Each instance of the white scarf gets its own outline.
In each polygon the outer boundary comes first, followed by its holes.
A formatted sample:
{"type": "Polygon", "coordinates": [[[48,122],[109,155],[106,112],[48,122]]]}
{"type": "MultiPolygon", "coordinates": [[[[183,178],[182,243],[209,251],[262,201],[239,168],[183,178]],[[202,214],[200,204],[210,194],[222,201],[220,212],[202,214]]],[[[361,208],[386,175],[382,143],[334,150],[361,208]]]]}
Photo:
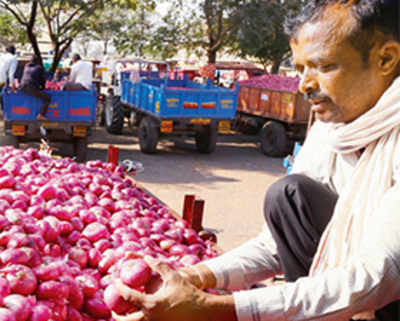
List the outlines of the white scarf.
{"type": "MultiPolygon", "coordinates": [[[[311,276],[322,271],[342,265],[350,257],[357,253],[364,236],[364,231],[370,222],[370,218],[377,214],[377,209],[384,194],[393,184],[393,161],[396,151],[400,152],[400,78],[399,76],[385,92],[374,107],[349,124],[325,124],[330,128],[333,150],[344,157],[365,148],[356,166],[353,176],[340,195],[335,207],[333,216],[322,237],[310,271],[311,276]]],[[[374,313],[369,312],[358,315],[352,318],[372,318],[374,313]]]]}

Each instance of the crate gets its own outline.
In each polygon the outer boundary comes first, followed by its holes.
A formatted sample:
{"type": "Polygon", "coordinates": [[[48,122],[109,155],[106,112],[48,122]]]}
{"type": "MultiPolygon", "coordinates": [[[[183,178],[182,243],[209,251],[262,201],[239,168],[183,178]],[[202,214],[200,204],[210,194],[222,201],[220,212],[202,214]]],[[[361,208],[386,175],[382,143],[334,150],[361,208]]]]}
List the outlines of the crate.
{"type": "MultiPolygon", "coordinates": [[[[97,98],[97,94],[94,89],[89,91],[44,91],[51,96],[51,100],[46,117],[49,121],[62,122],[85,122],[94,123],[96,118],[97,98]]],[[[42,105],[42,100],[33,96],[24,93],[20,91],[14,93],[8,89],[3,91],[3,116],[6,121],[35,121],[42,105]]]]}

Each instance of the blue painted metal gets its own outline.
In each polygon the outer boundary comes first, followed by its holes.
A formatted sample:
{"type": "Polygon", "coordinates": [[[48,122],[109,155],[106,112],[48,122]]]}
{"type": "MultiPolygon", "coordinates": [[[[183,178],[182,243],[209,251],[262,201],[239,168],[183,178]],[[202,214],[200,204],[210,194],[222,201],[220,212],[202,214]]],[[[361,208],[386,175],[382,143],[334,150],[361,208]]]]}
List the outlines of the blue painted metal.
{"type": "Polygon", "coordinates": [[[123,79],[121,101],[125,104],[137,108],[160,119],[185,118],[232,119],[235,117],[238,97],[238,87],[233,90],[214,86],[210,83],[204,84],[200,84],[189,81],[186,76],[184,79],[178,79],[142,78],[137,82],[133,82],[127,78],[123,79]]]}
{"type": "MultiPolygon", "coordinates": [[[[51,96],[51,100],[46,117],[49,121],[66,122],[84,122],[95,123],[96,118],[97,98],[97,94],[94,89],[89,91],[44,91],[51,96]]],[[[2,91],[3,105],[3,116],[5,121],[31,121],[35,120],[42,106],[42,100],[19,91],[15,93],[8,89],[2,91]]]]}

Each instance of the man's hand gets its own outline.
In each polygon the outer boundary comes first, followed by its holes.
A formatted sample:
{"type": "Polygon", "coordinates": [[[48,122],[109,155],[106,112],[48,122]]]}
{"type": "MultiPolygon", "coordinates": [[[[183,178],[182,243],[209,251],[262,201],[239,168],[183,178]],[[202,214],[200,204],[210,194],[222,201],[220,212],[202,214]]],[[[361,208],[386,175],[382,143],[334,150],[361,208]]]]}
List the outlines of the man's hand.
{"type": "Polygon", "coordinates": [[[117,321],[202,321],[206,320],[210,321],[215,320],[222,321],[227,320],[232,321],[236,320],[233,298],[232,296],[217,296],[206,293],[198,289],[178,273],[170,268],[166,265],[150,257],[146,257],[145,260],[154,271],[159,273],[163,281],[160,288],[153,294],[147,294],[131,289],[125,285],[119,280],[115,281],[115,286],[124,299],[129,301],[140,310],[129,315],[125,316],[120,316],[113,313],[113,318],[117,321]]]}

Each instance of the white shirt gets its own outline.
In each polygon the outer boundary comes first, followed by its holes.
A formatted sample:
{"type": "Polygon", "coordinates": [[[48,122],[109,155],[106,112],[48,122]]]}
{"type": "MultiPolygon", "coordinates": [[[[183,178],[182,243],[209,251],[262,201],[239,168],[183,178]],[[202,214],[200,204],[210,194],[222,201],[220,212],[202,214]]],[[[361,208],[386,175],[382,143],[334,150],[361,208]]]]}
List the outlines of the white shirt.
{"type": "Polygon", "coordinates": [[[80,60],[79,60],[71,66],[70,81],[74,82],[79,83],[89,90],[92,88],[93,70],[92,63],[86,61],[80,60]]]}
{"type": "MultiPolygon", "coordinates": [[[[395,300],[400,299],[400,185],[396,182],[383,198],[379,213],[374,221],[365,232],[366,237],[357,256],[351,258],[347,264],[312,277],[303,277],[292,283],[287,283],[256,289],[234,292],[236,313],[239,321],[257,321],[292,320],[300,321],[311,320],[348,321],[356,313],[368,310],[376,310],[395,300]]],[[[235,290],[246,289],[252,284],[279,273],[281,269],[276,253],[276,246],[266,225],[260,235],[235,249],[209,261],[204,262],[215,274],[218,287],[235,290]]],[[[302,173],[328,185],[339,193],[343,190],[346,181],[351,178],[357,159],[345,159],[337,155],[333,162],[329,162],[327,146],[322,144],[322,135],[327,135],[314,125],[294,162],[293,173],[302,173]],[[330,177],[326,176],[330,171],[326,166],[335,166],[334,174],[330,177]]]]}
{"type": "Polygon", "coordinates": [[[10,85],[12,85],[14,81],[14,75],[17,68],[18,62],[16,56],[12,54],[7,52],[7,53],[1,55],[0,60],[0,83],[4,83],[5,84],[7,80],[10,85]]]}

